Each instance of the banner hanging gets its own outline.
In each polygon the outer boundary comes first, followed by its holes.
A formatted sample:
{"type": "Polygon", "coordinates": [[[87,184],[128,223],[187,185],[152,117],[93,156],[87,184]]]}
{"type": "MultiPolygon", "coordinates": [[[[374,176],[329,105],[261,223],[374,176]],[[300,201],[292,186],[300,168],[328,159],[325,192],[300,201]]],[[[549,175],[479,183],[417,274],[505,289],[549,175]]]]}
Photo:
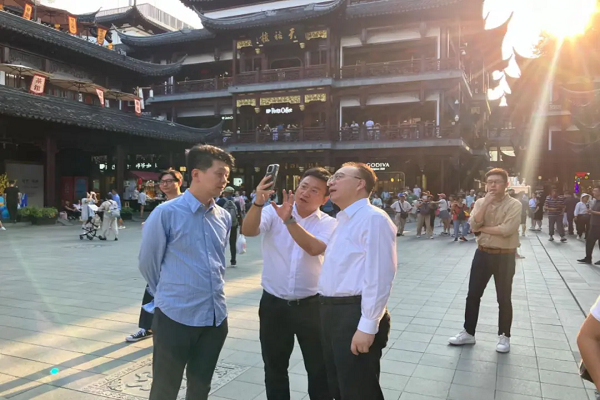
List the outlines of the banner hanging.
{"type": "Polygon", "coordinates": [[[41,95],[43,94],[45,89],[46,77],[42,75],[37,74],[33,74],[32,81],[30,87],[29,92],[33,94],[41,95]]]}
{"type": "Polygon", "coordinates": [[[96,88],[96,90],[98,97],[100,101],[101,106],[103,107],[105,106],[104,99],[104,91],[98,88],[96,88]]]}
{"type": "Polygon", "coordinates": [[[77,34],[77,21],[76,17],[72,16],[68,16],[69,28],[69,33],[73,34],[73,35],[77,34]]]}

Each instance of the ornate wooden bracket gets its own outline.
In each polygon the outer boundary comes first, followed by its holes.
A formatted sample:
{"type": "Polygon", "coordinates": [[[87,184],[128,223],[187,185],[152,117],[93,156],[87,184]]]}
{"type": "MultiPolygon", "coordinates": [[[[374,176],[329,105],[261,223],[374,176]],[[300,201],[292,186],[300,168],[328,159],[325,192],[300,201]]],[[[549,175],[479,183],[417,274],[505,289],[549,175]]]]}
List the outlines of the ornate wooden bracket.
{"type": "Polygon", "coordinates": [[[421,21],[419,27],[419,31],[421,38],[424,38],[427,33],[429,29],[428,25],[425,21],[421,21]]]}

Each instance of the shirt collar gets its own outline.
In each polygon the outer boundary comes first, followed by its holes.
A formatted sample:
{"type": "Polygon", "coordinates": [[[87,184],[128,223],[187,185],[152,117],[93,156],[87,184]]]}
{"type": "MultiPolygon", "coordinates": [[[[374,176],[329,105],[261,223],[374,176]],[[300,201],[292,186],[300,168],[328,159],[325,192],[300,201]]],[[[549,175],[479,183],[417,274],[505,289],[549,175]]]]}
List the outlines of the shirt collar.
{"type": "Polygon", "coordinates": [[[205,212],[211,211],[215,205],[215,201],[211,198],[208,209],[187,189],[182,196],[184,200],[189,206],[192,213],[196,213],[200,207],[205,212]]]}
{"type": "Polygon", "coordinates": [[[348,216],[348,218],[352,218],[360,209],[368,205],[370,205],[368,198],[365,198],[358,200],[349,206],[344,210],[342,212],[348,216]]]}
{"type": "Polygon", "coordinates": [[[323,214],[318,207],[317,210],[305,218],[303,218],[298,214],[296,203],[294,203],[293,210],[294,217],[301,220],[311,218],[309,217],[316,216],[319,220],[322,219],[323,214]]]}

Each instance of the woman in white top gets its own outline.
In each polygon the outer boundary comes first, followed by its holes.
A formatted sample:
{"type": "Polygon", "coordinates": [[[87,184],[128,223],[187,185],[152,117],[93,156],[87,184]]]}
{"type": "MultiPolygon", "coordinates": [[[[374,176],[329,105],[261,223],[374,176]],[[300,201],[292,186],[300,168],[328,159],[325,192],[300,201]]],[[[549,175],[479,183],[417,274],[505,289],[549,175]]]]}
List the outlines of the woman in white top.
{"type": "Polygon", "coordinates": [[[443,223],[443,230],[442,235],[450,235],[451,216],[449,210],[449,203],[446,199],[446,195],[442,193],[443,194],[438,194],[439,199],[437,203],[439,208],[439,217],[443,223]]]}
{"type": "Polygon", "coordinates": [[[82,202],[81,211],[81,217],[83,222],[82,226],[82,230],[80,235],[80,239],[84,237],[87,233],[85,227],[91,224],[97,210],[97,205],[96,207],[97,200],[95,192],[88,192],[86,198],[82,199],[81,204],[82,202]]]}
{"type": "Polygon", "coordinates": [[[112,199],[112,195],[109,193],[106,201],[102,203],[98,210],[103,212],[103,218],[101,235],[99,237],[100,240],[107,240],[107,235],[109,231],[112,231],[114,236],[114,240],[118,242],[118,228],[117,221],[120,217],[120,213],[118,207],[118,203],[112,199]]]}
{"type": "Polygon", "coordinates": [[[590,208],[589,200],[591,195],[584,193],[581,196],[581,200],[576,206],[574,212],[574,219],[576,224],[578,239],[581,239],[584,234],[585,234],[587,238],[587,232],[589,228],[591,215],[587,212],[590,208]]]}
{"type": "Polygon", "coordinates": [[[138,203],[140,207],[140,219],[143,219],[144,209],[147,200],[147,196],[144,188],[141,188],[139,192],[138,199],[138,203]]]}
{"type": "Polygon", "coordinates": [[[583,362],[593,381],[597,389],[596,394],[598,398],[598,392],[600,389],[600,296],[592,308],[591,307],[590,313],[584,322],[577,337],[577,343],[583,362]]]}

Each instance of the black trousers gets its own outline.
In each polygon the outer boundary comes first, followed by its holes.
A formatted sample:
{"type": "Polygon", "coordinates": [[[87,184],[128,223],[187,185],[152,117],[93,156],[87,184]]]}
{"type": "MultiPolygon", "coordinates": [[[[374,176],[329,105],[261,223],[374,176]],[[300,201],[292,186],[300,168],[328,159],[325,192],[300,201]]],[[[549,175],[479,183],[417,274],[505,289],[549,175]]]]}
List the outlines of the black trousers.
{"type": "Polygon", "coordinates": [[[574,233],[574,214],[572,213],[567,213],[568,229],[568,233],[571,235],[575,234],[574,233]]]}
{"type": "Polygon", "coordinates": [[[504,335],[510,338],[513,312],[511,299],[513,278],[515,273],[515,254],[490,254],[478,249],[475,254],[470,272],[469,289],[466,304],[464,329],[471,335],[475,335],[480,306],[481,298],[490,279],[493,275],[495,283],[499,308],[498,335],[504,335]]]}
{"type": "Polygon", "coordinates": [[[7,208],[9,215],[9,220],[14,223],[18,222],[17,221],[18,209],[18,205],[16,204],[9,204],[8,203],[7,208]]]}
{"type": "Polygon", "coordinates": [[[563,216],[562,214],[560,215],[550,215],[548,216],[549,226],[549,236],[553,236],[555,232],[555,225],[557,231],[561,238],[565,236],[563,221],[563,216]]]}
{"type": "Polygon", "coordinates": [[[581,215],[577,216],[576,224],[577,230],[577,235],[581,237],[581,236],[585,235],[586,239],[587,238],[587,234],[590,226],[590,216],[588,215],[581,215]]]}
{"type": "Polygon", "coordinates": [[[589,229],[587,233],[586,244],[586,259],[592,260],[593,249],[597,241],[600,241],[600,225],[590,225],[589,229]]]}
{"type": "MultiPolygon", "coordinates": [[[[148,312],[141,308],[138,327],[147,330],[151,330],[153,321],[154,314],[148,312]]],[[[154,300],[154,297],[148,292],[146,287],[146,289],[143,296],[142,305],[146,305],[154,300]]]]}
{"type": "Polygon", "coordinates": [[[231,228],[229,242],[230,246],[231,260],[231,264],[236,263],[236,256],[237,252],[236,248],[237,238],[238,226],[232,226],[231,228]]]}
{"type": "Polygon", "coordinates": [[[297,339],[303,356],[305,368],[308,375],[308,392],[311,400],[332,400],[329,391],[320,333],[321,329],[318,295],[298,301],[287,301],[264,292],[259,306],[260,328],[260,339],[265,371],[265,380],[267,400],[290,400],[290,392],[288,370],[290,357],[292,353],[294,344],[294,335],[297,339]]]}
{"type": "MultiPolygon", "coordinates": [[[[322,340],[329,383],[331,393],[336,400],[385,400],[379,383],[380,371],[380,361],[383,349],[387,345],[390,329],[390,317],[387,311],[380,322],[379,330],[368,353],[362,353],[356,356],[351,352],[352,339],[357,329],[361,314],[360,296],[358,302],[343,304],[330,304],[331,298],[321,298],[321,308],[322,340]]],[[[354,298],[332,298],[336,300],[354,298]]]]}
{"type": "Polygon", "coordinates": [[[207,400],[211,385],[212,378],[222,348],[228,332],[227,318],[220,326],[200,327],[191,327],[173,321],[156,308],[153,326],[154,335],[153,364],[153,380],[149,400],[176,400],[182,381],[184,369],[186,368],[187,387],[186,400],[207,400]]]}

